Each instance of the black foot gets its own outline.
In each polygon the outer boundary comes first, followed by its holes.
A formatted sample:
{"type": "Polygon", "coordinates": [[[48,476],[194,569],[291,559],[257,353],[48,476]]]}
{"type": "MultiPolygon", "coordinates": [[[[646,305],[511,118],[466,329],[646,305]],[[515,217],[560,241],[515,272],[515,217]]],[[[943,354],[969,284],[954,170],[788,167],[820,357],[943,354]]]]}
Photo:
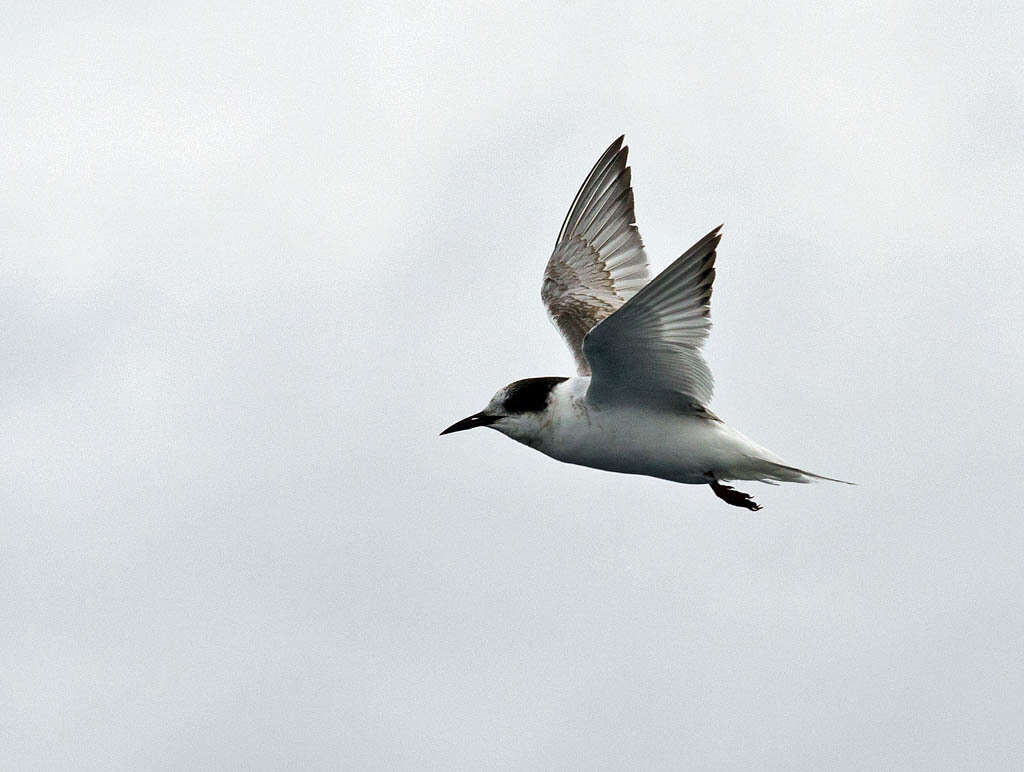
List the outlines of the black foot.
{"type": "Polygon", "coordinates": [[[731,505],[745,508],[752,511],[757,511],[762,508],[752,499],[751,495],[741,492],[716,480],[712,479],[709,484],[716,496],[731,505]]]}

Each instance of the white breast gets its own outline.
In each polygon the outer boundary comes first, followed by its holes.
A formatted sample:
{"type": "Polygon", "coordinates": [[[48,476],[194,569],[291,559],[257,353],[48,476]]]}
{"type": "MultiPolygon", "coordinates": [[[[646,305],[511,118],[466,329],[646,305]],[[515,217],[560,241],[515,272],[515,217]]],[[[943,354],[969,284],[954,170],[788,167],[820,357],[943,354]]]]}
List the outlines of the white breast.
{"type": "Polygon", "coordinates": [[[529,437],[513,437],[550,456],[564,462],[618,472],[647,475],[684,483],[706,483],[709,471],[719,479],[758,479],[764,476],[757,469],[759,462],[779,460],[770,453],[719,421],[691,414],[648,409],[641,405],[621,407],[597,407],[587,401],[586,394],[590,378],[571,378],[553,390],[548,409],[541,415],[529,437]]]}

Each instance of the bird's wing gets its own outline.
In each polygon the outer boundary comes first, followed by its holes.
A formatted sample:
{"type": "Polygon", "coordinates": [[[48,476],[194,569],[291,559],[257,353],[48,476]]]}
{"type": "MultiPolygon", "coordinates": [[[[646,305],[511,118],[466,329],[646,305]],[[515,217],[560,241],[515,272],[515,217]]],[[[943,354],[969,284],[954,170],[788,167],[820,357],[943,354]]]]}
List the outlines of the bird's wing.
{"type": "Polygon", "coordinates": [[[702,409],[709,402],[713,388],[712,375],[699,350],[710,331],[709,305],[715,273],[716,248],[721,238],[721,225],[698,242],[616,311],[593,328],[584,339],[582,348],[593,372],[587,398],[599,402],[649,400],[691,409],[702,409]]]}
{"type": "Polygon", "coordinates": [[[634,222],[634,201],[630,181],[630,168],[626,166],[628,148],[622,146],[623,137],[619,137],[604,153],[588,175],[576,196],[562,226],[553,252],[546,266],[541,294],[549,315],[564,337],[574,356],[579,374],[586,375],[591,371],[582,350],[583,339],[595,325],[611,315],[648,282],[650,275],[642,242],[634,222]]]}

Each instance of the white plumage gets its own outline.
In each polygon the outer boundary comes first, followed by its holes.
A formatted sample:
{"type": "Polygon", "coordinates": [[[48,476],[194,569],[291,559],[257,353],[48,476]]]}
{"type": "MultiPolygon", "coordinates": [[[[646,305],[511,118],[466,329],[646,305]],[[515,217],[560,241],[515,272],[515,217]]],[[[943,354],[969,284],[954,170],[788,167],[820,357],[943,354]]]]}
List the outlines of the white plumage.
{"type": "Polygon", "coordinates": [[[636,226],[626,147],[621,136],[605,151],[580,188],[565,219],[544,274],[542,297],[549,315],[569,345],[577,366],[577,378],[539,378],[520,380],[500,390],[484,410],[446,429],[443,434],[486,425],[561,461],[619,472],[648,475],[683,483],[709,484],[718,497],[733,505],[759,510],[750,496],[721,483],[725,480],[744,480],[804,482],[827,478],[792,467],[721,421],[708,408],[714,381],[700,350],[710,331],[709,307],[721,227],[715,228],[651,281],[646,255],[636,226]]]}

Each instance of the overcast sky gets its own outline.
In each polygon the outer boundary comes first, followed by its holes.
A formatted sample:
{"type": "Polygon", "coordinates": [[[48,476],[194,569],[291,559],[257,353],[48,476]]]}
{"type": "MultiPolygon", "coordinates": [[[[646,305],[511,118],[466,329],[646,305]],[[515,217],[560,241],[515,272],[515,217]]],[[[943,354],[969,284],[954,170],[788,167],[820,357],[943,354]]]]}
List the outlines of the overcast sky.
{"type": "Polygon", "coordinates": [[[0,304],[3,401],[0,428],[0,766],[7,768],[636,768],[912,769],[1019,768],[1024,748],[1024,520],[1022,511],[1024,107],[1019,5],[987,3],[937,14],[934,4],[707,4],[559,4],[540,16],[455,4],[49,4],[7,9],[0,74],[0,304]],[[488,430],[438,438],[442,427],[481,408],[499,387],[521,377],[572,373],[572,360],[539,303],[540,275],[568,205],[591,164],[620,132],[630,145],[638,222],[655,271],[723,221],[708,358],[717,381],[714,412],[793,464],[860,485],[749,486],[765,510],[755,514],[725,505],[707,489],[562,465],[488,430]]]}

